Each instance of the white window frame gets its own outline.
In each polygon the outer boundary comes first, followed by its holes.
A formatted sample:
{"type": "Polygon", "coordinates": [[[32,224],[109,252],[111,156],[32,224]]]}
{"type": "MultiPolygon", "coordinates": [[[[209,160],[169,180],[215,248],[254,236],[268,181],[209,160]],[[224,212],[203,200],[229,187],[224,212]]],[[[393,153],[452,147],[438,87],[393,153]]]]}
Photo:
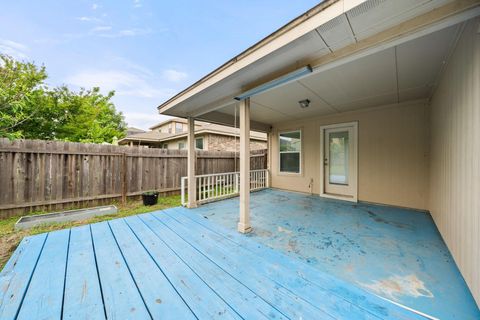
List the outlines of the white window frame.
{"type": "Polygon", "coordinates": [[[183,124],[178,122],[176,122],[174,128],[175,128],[174,131],[175,129],[175,134],[184,132],[183,128],[183,124]],[[179,129],[181,130],[178,130],[179,129]]]}
{"type": "Polygon", "coordinates": [[[278,134],[278,174],[281,175],[296,176],[300,176],[302,175],[303,167],[302,160],[303,162],[303,136],[302,129],[294,129],[296,130],[291,130],[279,131],[278,134]],[[293,151],[281,152],[280,149],[280,138],[282,134],[290,133],[294,133],[292,132],[299,132],[300,134],[300,151],[293,151]],[[299,171],[298,173],[294,172],[287,172],[281,171],[281,154],[284,153],[296,153],[298,152],[299,154],[299,171]]]}
{"type": "Polygon", "coordinates": [[[204,137],[198,137],[196,138],[195,139],[195,149],[198,150],[205,150],[205,141],[204,137]],[[202,149],[197,148],[197,140],[202,140],[202,149]]]}

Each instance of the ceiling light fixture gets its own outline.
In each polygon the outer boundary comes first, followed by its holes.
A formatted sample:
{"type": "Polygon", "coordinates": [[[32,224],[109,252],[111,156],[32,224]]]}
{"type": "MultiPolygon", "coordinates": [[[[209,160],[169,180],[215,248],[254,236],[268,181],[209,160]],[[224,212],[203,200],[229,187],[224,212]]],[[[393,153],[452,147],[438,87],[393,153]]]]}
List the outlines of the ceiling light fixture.
{"type": "Polygon", "coordinates": [[[311,101],[308,99],[303,99],[305,100],[301,100],[298,102],[301,108],[303,109],[309,107],[311,101]]]}

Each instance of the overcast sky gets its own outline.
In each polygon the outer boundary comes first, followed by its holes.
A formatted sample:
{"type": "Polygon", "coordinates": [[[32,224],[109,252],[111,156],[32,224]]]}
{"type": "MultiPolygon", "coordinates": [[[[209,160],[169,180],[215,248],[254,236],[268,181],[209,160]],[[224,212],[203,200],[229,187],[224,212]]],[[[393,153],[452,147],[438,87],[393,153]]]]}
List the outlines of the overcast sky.
{"type": "Polygon", "coordinates": [[[46,0],[40,1],[15,0],[2,2],[0,13],[0,51],[19,59],[33,61],[46,66],[49,77],[48,83],[53,86],[66,84],[72,88],[99,86],[103,92],[116,90],[114,101],[117,108],[123,112],[129,125],[145,129],[166,118],[157,114],[156,107],[161,103],[218,66],[312,7],[320,1],[304,0],[225,0],[209,1],[163,0],[59,1],[46,0]]]}

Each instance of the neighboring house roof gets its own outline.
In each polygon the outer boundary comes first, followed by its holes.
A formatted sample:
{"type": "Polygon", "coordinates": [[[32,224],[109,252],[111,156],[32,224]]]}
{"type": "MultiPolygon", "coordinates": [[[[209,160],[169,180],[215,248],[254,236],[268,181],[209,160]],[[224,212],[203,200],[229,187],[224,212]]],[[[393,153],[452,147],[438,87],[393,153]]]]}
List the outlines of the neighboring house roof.
{"type": "Polygon", "coordinates": [[[147,132],[145,130],[134,127],[128,127],[126,131],[127,133],[127,135],[131,135],[139,133],[142,133],[147,132]]]}
{"type": "Polygon", "coordinates": [[[163,133],[156,131],[149,131],[147,132],[139,133],[131,135],[119,140],[118,143],[121,144],[124,142],[126,143],[132,141],[138,141],[153,142],[157,142],[161,139],[171,134],[166,133],[163,133]]]}
{"type": "Polygon", "coordinates": [[[171,122],[174,122],[187,123],[187,120],[183,118],[177,118],[168,119],[159,123],[153,126],[148,129],[152,130],[156,129],[162,126],[171,122]]]}
{"type": "MultiPolygon", "coordinates": [[[[208,123],[206,124],[202,124],[201,127],[196,129],[195,132],[196,135],[200,134],[209,133],[230,136],[239,136],[239,129],[217,124],[208,123]]],[[[268,136],[264,133],[253,131],[250,134],[250,139],[257,140],[266,141],[268,136]]],[[[172,134],[167,137],[162,138],[158,141],[168,141],[188,136],[186,131],[181,133],[172,134]]]]}
{"type": "MultiPolygon", "coordinates": [[[[130,135],[120,140],[118,144],[127,143],[131,141],[158,142],[164,142],[179,139],[187,136],[187,132],[175,133],[164,133],[154,130],[146,132],[130,135]]],[[[230,136],[239,136],[239,129],[226,126],[203,122],[196,122],[197,127],[195,131],[196,135],[209,133],[230,136]]],[[[251,131],[250,138],[254,140],[266,141],[267,137],[265,133],[251,131]]],[[[166,123],[174,121],[186,120],[181,118],[165,121],[151,128],[157,128],[166,123]]]]}

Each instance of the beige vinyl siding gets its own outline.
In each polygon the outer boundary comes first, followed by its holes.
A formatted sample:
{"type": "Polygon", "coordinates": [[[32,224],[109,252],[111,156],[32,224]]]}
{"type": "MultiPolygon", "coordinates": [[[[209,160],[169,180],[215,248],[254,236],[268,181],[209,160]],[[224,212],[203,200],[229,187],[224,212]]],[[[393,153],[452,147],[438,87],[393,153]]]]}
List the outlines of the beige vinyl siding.
{"type": "Polygon", "coordinates": [[[275,125],[272,142],[272,187],[303,192],[310,192],[309,185],[312,178],[313,184],[312,192],[316,194],[320,193],[320,126],[338,123],[358,121],[358,148],[359,152],[358,189],[358,200],[419,209],[427,209],[428,181],[428,129],[427,125],[428,109],[425,101],[383,107],[360,111],[340,114],[313,119],[301,120],[275,125]],[[298,176],[284,175],[279,173],[278,131],[302,129],[302,174],[298,176]]]}
{"type": "Polygon", "coordinates": [[[478,304],[480,304],[480,49],[479,18],[468,23],[448,63],[439,85],[434,94],[431,105],[431,152],[429,209],[440,231],[478,304]]]}

